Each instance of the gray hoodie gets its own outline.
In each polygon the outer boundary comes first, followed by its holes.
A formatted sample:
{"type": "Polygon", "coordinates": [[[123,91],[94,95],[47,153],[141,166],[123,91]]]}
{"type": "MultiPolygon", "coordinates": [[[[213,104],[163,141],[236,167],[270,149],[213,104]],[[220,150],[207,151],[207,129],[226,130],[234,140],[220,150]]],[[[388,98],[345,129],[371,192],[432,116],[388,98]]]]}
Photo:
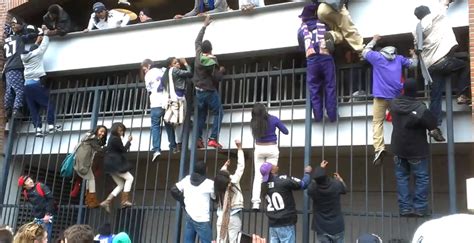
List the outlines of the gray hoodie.
{"type": "Polygon", "coordinates": [[[23,54],[21,54],[21,58],[24,66],[24,77],[25,81],[30,80],[39,80],[41,77],[46,75],[43,63],[43,56],[46,51],[49,44],[49,36],[44,36],[42,41],[38,48],[23,54]]]}

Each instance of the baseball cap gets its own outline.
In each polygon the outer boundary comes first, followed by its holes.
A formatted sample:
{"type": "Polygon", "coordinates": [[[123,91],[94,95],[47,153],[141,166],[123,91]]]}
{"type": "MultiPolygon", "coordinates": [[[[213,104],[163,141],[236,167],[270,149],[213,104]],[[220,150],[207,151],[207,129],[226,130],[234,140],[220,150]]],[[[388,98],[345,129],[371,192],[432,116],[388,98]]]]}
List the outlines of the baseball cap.
{"type": "Polygon", "coordinates": [[[269,178],[272,168],[272,164],[268,162],[266,162],[262,164],[260,168],[260,172],[262,175],[262,181],[264,182],[268,182],[269,178]]]}
{"type": "Polygon", "coordinates": [[[105,5],[101,2],[97,2],[95,3],[94,3],[93,7],[93,11],[96,13],[100,12],[104,10],[106,10],[106,9],[105,5]]]}

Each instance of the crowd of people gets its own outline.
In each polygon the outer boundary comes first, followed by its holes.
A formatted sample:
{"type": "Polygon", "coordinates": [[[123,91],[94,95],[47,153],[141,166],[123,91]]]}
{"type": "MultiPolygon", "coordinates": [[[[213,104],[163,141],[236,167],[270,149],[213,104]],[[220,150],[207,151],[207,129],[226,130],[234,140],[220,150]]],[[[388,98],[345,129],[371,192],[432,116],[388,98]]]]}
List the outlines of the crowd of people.
{"type": "MultiPolygon", "coordinates": [[[[344,1],[314,1],[304,7],[300,17],[302,22],[298,30],[298,43],[307,60],[306,77],[315,123],[325,119],[324,108],[329,122],[338,121],[334,51],[344,41],[365,60],[373,66],[373,117],[374,165],[381,165],[387,151],[384,143],[383,126],[387,109],[391,113],[393,126],[391,149],[395,156],[395,173],[397,180],[400,215],[422,217],[430,214],[428,206],[429,180],[428,166],[429,154],[428,135],[437,141],[445,141],[441,131],[441,95],[446,77],[456,72],[464,72],[469,68],[452,54],[457,42],[452,28],[446,23],[446,10],[452,1],[442,0],[440,10],[432,13],[427,6],[419,6],[413,12],[420,21],[414,31],[415,45],[410,58],[399,55],[394,46],[376,47],[381,37],[377,35],[366,45],[352,22],[344,1]],[[417,82],[414,78],[402,79],[403,68],[413,68],[420,64],[426,84],[431,86],[430,108],[417,99],[417,82]],[[409,186],[410,173],[415,174],[415,191],[411,194],[409,186]]],[[[196,98],[198,114],[194,114],[198,133],[196,147],[200,149],[208,147],[220,149],[219,137],[223,114],[218,87],[225,71],[214,54],[212,43],[204,39],[205,31],[213,20],[206,14],[229,10],[226,1],[212,1],[196,0],[194,9],[187,14],[174,16],[176,19],[205,14],[204,23],[195,41],[195,56],[192,69],[185,59],[173,57],[168,58],[164,67],[156,67],[151,59],[144,59],[140,66],[140,75],[149,94],[151,114],[152,161],[157,161],[161,154],[161,128],[165,126],[171,154],[181,152],[182,127],[187,109],[186,95],[190,89],[196,98]],[[214,115],[209,136],[203,134],[208,112],[214,115]]],[[[306,190],[313,202],[313,228],[320,242],[344,242],[344,222],[340,196],[346,193],[346,184],[337,171],[332,175],[327,172],[328,162],[323,160],[314,170],[310,165],[305,168],[301,179],[278,173],[279,150],[277,141],[278,133],[289,134],[288,130],[280,119],[269,114],[265,105],[256,103],[252,109],[251,130],[255,141],[254,166],[251,206],[253,210],[261,210],[261,195],[263,190],[266,203],[264,209],[268,218],[270,242],[296,242],[297,206],[293,194],[293,190],[306,190]]],[[[60,131],[61,127],[55,124],[54,108],[44,83],[46,76],[42,58],[47,49],[50,35],[66,35],[70,30],[70,19],[64,9],[56,4],[49,6],[41,31],[29,28],[16,19],[12,20],[13,32],[5,40],[6,63],[4,73],[6,82],[5,109],[8,115],[18,116],[25,96],[37,137],[60,131]],[[46,107],[48,128],[43,132],[39,108],[46,107]],[[24,49],[27,43],[32,44],[28,51],[24,49]]],[[[185,212],[184,242],[194,242],[197,235],[203,243],[213,241],[210,205],[215,200],[217,204],[217,242],[238,242],[243,236],[241,214],[244,204],[240,180],[245,169],[245,160],[241,142],[235,140],[238,151],[237,168],[233,174],[229,170],[232,161],[226,161],[213,180],[206,178],[206,165],[204,161],[196,162],[192,173],[175,184],[171,190],[172,195],[181,205],[185,212]]],[[[133,206],[130,194],[134,179],[126,155],[133,139],[130,134],[126,143],[121,142],[127,130],[123,123],[113,123],[107,140],[108,128],[101,125],[83,137],[75,149],[74,171],[79,177],[87,181],[86,205],[90,208],[102,207],[110,214],[112,200],[121,195],[121,209],[133,206]],[[97,198],[94,171],[98,160],[103,160],[103,171],[111,176],[116,186],[100,204],[97,198]]],[[[56,212],[51,190],[44,183],[35,182],[28,174],[17,179],[24,198],[32,204],[34,222],[25,225],[18,230],[16,240],[25,237],[37,243],[50,237],[54,216],[56,212]]],[[[94,6],[88,26],[85,30],[113,28],[127,25],[130,17],[122,12],[108,9],[99,1],[94,6]]],[[[73,232],[82,232],[80,238],[92,235],[90,226],[75,225],[63,233],[67,242],[74,242],[73,232]]],[[[264,5],[263,1],[238,2],[246,11],[264,5]]],[[[459,103],[466,103],[468,82],[460,84],[459,103]]],[[[142,10],[139,15],[141,22],[151,22],[148,10],[142,10]]]]}

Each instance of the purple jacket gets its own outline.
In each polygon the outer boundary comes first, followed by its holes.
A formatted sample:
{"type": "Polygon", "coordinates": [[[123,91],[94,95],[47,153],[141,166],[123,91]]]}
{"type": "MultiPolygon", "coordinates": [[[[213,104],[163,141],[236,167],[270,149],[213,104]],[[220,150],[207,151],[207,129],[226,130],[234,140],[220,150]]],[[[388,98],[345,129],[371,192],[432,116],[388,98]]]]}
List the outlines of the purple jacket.
{"type": "Polygon", "coordinates": [[[264,136],[259,138],[255,138],[257,143],[264,143],[275,142],[277,141],[276,128],[278,128],[283,134],[287,135],[289,132],[285,125],[281,122],[279,118],[275,117],[276,116],[269,115],[268,118],[268,124],[267,129],[264,136]]]}

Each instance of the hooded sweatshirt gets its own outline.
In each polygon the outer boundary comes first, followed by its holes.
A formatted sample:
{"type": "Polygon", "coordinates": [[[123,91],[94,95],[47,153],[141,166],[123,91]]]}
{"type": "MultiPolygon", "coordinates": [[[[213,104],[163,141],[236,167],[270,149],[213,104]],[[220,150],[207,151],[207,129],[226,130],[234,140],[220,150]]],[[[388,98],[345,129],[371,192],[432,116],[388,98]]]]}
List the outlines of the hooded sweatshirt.
{"type": "Polygon", "coordinates": [[[395,155],[405,159],[424,159],[429,157],[429,145],[427,141],[427,130],[434,130],[437,126],[437,120],[427,108],[425,104],[413,97],[403,95],[391,101],[390,106],[390,110],[392,117],[392,122],[393,128],[391,140],[391,147],[395,155]]]}
{"type": "Polygon", "coordinates": [[[327,233],[332,235],[340,233],[344,231],[344,220],[341,208],[340,195],[346,193],[346,187],[344,183],[333,178],[329,178],[326,174],[326,170],[318,166],[312,174],[313,179],[310,185],[309,185],[307,193],[313,199],[313,216],[312,229],[319,234],[327,233]]]}
{"type": "Polygon", "coordinates": [[[70,17],[66,11],[60,6],[58,6],[59,10],[59,15],[56,20],[51,20],[50,16],[49,18],[49,13],[46,13],[43,17],[43,22],[47,27],[50,30],[56,30],[58,35],[63,36],[72,31],[72,26],[70,17]]]}
{"type": "Polygon", "coordinates": [[[41,77],[46,75],[43,63],[43,57],[48,47],[49,43],[49,36],[44,36],[42,41],[38,48],[32,51],[26,52],[28,53],[21,54],[21,58],[24,66],[24,77],[25,81],[32,80],[39,80],[41,77]]]}
{"type": "Polygon", "coordinates": [[[210,198],[215,199],[214,188],[214,184],[212,180],[208,179],[203,175],[195,172],[187,176],[177,183],[174,188],[172,188],[171,192],[175,198],[177,193],[181,192],[184,198],[185,210],[192,220],[199,222],[210,222],[210,198]],[[175,191],[178,190],[179,192],[175,191]]]}

